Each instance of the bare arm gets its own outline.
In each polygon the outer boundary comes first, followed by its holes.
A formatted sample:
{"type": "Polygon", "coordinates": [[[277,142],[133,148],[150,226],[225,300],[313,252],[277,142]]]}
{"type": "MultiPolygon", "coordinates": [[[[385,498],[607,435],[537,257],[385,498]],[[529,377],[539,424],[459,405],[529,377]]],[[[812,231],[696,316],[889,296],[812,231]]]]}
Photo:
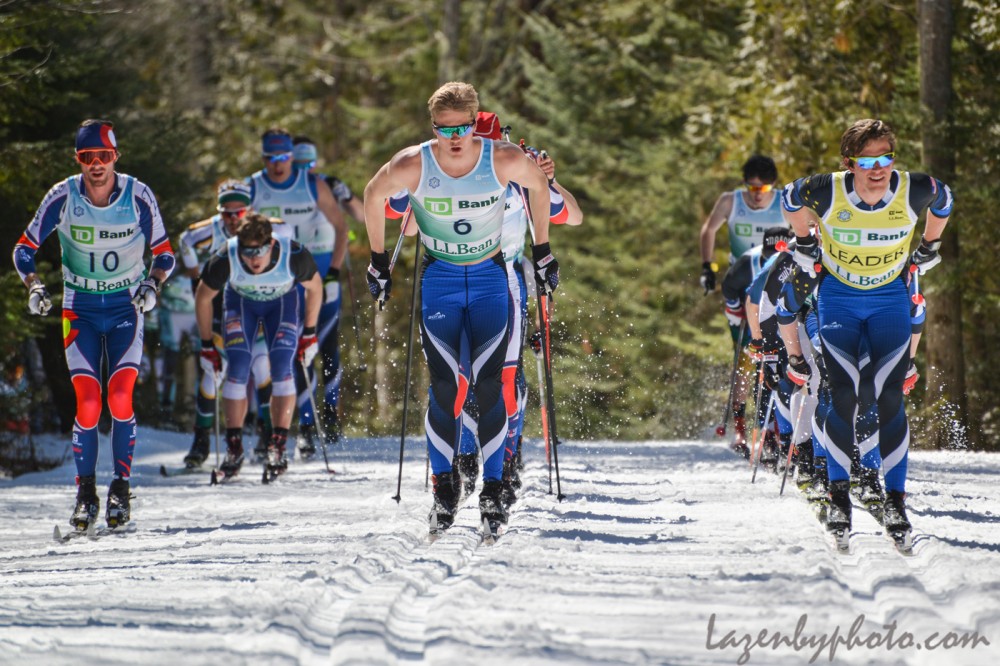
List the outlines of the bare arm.
{"type": "Polygon", "coordinates": [[[578,203],[573,194],[559,183],[555,181],[555,164],[553,159],[548,154],[543,152],[538,157],[536,161],[539,167],[550,181],[551,187],[555,188],[563,197],[565,204],[568,216],[564,223],[571,226],[577,226],[583,223],[583,215],[578,203]]]}
{"type": "Polygon", "coordinates": [[[732,212],[733,192],[725,192],[719,196],[709,216],[703,224],[700,233],[699,244],[702,262],[704,263],[712,261],[716,235],[718,231],[727,220],[732,212]]]}
{"type": "Polygon", "coordinates": [[[815,212],[804,206],[793,213],[783,209],[783,217],[790,225],[796,236],[801,237],[808,236],[810,231],[810,224],[816,217],[815,212]]]}
{"type": "Polygon", "coordinates": [[[745,302],[745,306],[747,322],[751,335],[751,339],[762,339],[762,331],[759,320],[759,304],[754,304],[750,298],[746,298],[745,302]]]}
{"type": "Polygon", "coordinates": [[[316,327],[318,320],[319,313],[323,299],[323,284],[318,272],[311,279],[301,283],[305,290],[305,310],[303,318],[303,325],[306,327],[316,327]]]}
{"type": "Polygon", "coordinates": [[[529,204],[531,221],[534,229],[534,244],[549,243],[550,194],[548,187],[548,179],[532,158],[528,158],[516,145],[503,142],[494,142],[494,157],[497,174],[503,184],[512,181],[530,190],[529,204]]]}
{"type": "Polygon", "coordinates": [[[213,312],[212,301],[218,293],[218,291],[209,287],[205,282],[200,282],[195,294],[195,311],[197,324],[200,337],[203,340],[208,340],[213,337],[212,326],[213,312]]]}
{"type": "Polygon", "coordinates": [[[330,267],[340,270],[347,250],[348,234],[347,225],[328,185],[321,179],[316,178],[317,194],[317,204],[319,209],[334,228],[335,232],[335,243],[330,267]]]}
{"type": "Polygon", "coordinates": [[[342,207],[351,218],[360,223],[364,223],[365,219],[365,209],[363,201],[359,201],[359,197],[355,196],[345,203],[342,204],[342,207]]]}
{"type": "Polygon", "coordinates": [[[935,241],[940,239],[947,224],[949,219],[948,217],[939,217],[928,210],[926,218],[924,233],[924,238],[930,241],[935,241]]]}
{"type": "Polygon", "coordinates": [[[786,350],[789,356],[803,356],[802,352],[798,329],[798,322],[787,324],[779,324],[779,331],[786,350]]]}
{"type": "Polygon", "coordinates": [[[370,248],[373,253],[385,252],[385,199],[403,189],[415,191],[420,172],[420,157],[419,146],[414,146],[399,152],[391,161],[382,166],[369,182],[364,191],[364,217],[369,239],[370,248]]]}

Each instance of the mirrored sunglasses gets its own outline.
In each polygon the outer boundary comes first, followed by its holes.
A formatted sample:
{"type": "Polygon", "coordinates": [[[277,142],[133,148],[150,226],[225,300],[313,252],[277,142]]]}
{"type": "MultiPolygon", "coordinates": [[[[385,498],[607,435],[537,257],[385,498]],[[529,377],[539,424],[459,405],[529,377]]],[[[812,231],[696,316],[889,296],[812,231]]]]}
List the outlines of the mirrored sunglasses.
{"type": "Polygon", "coordinates": [[[444,138],[450,139],[457,137],[461,138],[466,136],[474,130],[475,126],[474,122],[453,126],[440,126],[436,124],[432,124],[435,131],[444,138]]]}
{"type": "Polygon", "coordinates": [[[248,210],[248,207],[246,207],[235,209],[227,209],[221,206],[217,207],[217,210],[221,216],[230,217],[238,219],[242,219],[246,214],[248,210]]]}
{"type": "Polygon", "coordinates": [[[270,248],[269,244],[258,246],[249,246],[239,245],[239,252],[243,257],[250,258],[262,257],[270,248]]]}
{"type": "Polygon", "coordinates": [[[263,158],[268,161],[272,163],[276,163],[285,162],[291,160],[293,156],[293,152],[283,152],[285,153],[269,154],[263,154],[263,158]]]}
{"type": "Polygon", "coordinates": [[[850,158],[859,168],[867,170],[877,167],[883,168],[891,165],[894,161],[894,152],[890,152],[879,156],[862,156],[850,158]]]}
{"type": "Polygon", "coordinates": [[[754,193],[766,193],[772,191],[775,185],[771,184],[753,185],[745,183],[745,186],[748,191],[754,193]]]}
{"type": "Polygon", "coordinates": [[[117,156],[117,151],[106,149],[85,149],[76,152],[76,158],[79,163],[86,166],[90,166],[96,164],[112,164],[117,156]]]}

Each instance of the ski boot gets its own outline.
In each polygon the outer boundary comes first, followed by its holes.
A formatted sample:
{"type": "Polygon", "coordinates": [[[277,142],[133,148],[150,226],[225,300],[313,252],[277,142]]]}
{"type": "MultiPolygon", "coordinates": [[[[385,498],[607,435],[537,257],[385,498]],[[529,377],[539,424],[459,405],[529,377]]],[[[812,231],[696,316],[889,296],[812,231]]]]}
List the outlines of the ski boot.
{"type": "Polygon", "coordinates": [[[257,441],[253,451],[254,462],[263,462],[267,457],[267,450],[272,434],[272,429],[263,419],[258,418],[256,422],[256,427],[257,441]]]}
{"type": "Polygon", "coordinates": [[[807,439],[797,446],[798,454],[796,463],[797,473],[797,485],[803,491],[812,484],[813,476],[812,472],[814,464],[813,453],[813,445],[811,439],[807,439]]]}
{"type": "Polygon", "coordinates": [[[747,444],[746,433],[746,427],[745,418],[741,412],[734,417],[734,425],[735,435],[730,447],[735,453],[748,460],[750,456],[750,450],[747,444]]]}
{"type": "Polygon", "coordinates": [[[851,519],[852,507],[850,493],[850,480],[830,481],[829,506],[826,521],[828,531],[832,533],[839,551],[848,552],[848,542],[851,526],[851,519]]]}
{"type": "Polygon", "coordinates": [[[281,428],[275,428],[268,449],[267,460],[264,469],[264,482],[268,483],[287,471],[288,461],[285,454],[287,439],[287,429],[281,428]]]}
{"type": "Polygon", "coordinates": [[[522,451],[523,437],[519,436],[515,456],[515,461],[516,469],[520,474],[524,469],[524,465],[522,457],[522,451]]]}
{"type": "Polygon", "coordinates": [[[302,460],[307,460],[311,459],[316,455],[317,451],[316,447],[317,429],[315,424],[308,424],[304,425],[300,424],[298,439],[298,448],[302,460]]]}
{"type": "Polygon", "coordinates": [[[455,455],[453,462],[453,470],[457,470],[461,485],[461,497],[463,498],[471,496],[475,490],[479,472],[479,466],[478,455],[474,453],[460,453],[455,455]]]}
{"type": "Polygon", "coordinates": [[[200,427],[196,426],[194,430],[194,439],[189,452],[184,459],[185,466],[189,469],[199,468],[208,457],[210,446],[210,437],[208,428],[200,427]]]}
{"type": "Polygon", "coordinates": [[[438,535],[451,526],[453,522],[459,498],[460,485],[457,481],[455,472],[451,471],[432,475],[434,502],[429,515],[430,531],[432,537],[438,535]]]}
{"type": "MultiPolygon", "coordinates": [[[[792,433],[780,433],[779,435],[780,449],[777,462],[776,460],[776,472],[783,472],[787,462],[789,461],[789,451],[791,447],[791,441],[792,433]]],[[[793,453],[791,460],[791,464],[794,465],[797,461],[796,455],[793,453]]]]}
{"type": "Polygon", "coordinates": [[[324,404],[322,411],[321,420],[323,427],[323,437],[328,448],[339,444],[342,434],[336,407],[329,404],[324,404]]]}
{"type": "Polygon", "coordinates": [[[901,491],[887,491],[884,505],[883,524],[887,533],[893,540],[897,548],[904,554],[912,554],[912,527],[906,513],[905,498],[905,493],[901,491]]]}
{"type": "Polygon", "coordinates": [[[479,505],[484,533],[484,538],[491,542],[497,539],[503,526],[507,523],[508,515],[501,498],[502,492],[502,480],[485,480],[480,495],[479,505]]]}
{"type": "Polygon", "coordinates": [[[506,512],[517,501],[516,492],[520,487],[520,481],[515,462],[513,457],[504,461],[501,483],[501,493],[500,497],[501,503],[506,512]]]}
{"type": "Polygon", "coordinates": [[[223,461],[220,465],[219,471],[227,478],[232,477],[239,473],[244,460],[244,453],[242,443],[242,430],[237,428],[227,429],[226,437],[227,449],[226,455],[223,461]]]}
{"type": "Polygon", "coordinates": [[[78,490],[75,508],[69,522],[77,531],[86,531],[96,519],[99,512],[99,500],[96,490],[96,476],[85,476],[77,478],[78,490]]]}
{"type": "Polygon", "coordinates": [[[860,473],[858,488],[857,498],[861,504],[877,521],[881,523],[883,519],[883,507],[885,499],[879,479],[879,470],[862,467],[860,473]]]}
{"type": "Polygon", "coordinates": [[[776,473],[779,454],[778,444],[773,430],[766,430],[760,456],[760,465],[766,469],[776,473]]]}
{"type": "Polygon", "coordinates": [[[110,483],[106,511],[106,519],[108,526],[113,529],[127,523],[130,519],[130,485],[128,479],[116,478],[110,483]]]}

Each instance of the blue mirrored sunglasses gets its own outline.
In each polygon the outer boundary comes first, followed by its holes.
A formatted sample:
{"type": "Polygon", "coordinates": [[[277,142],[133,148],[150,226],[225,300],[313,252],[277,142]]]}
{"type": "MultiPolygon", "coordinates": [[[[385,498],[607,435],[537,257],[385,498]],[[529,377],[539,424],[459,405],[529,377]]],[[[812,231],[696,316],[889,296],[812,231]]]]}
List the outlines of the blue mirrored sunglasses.
{"type": "Polygon", "coordinates": [[[243,257],[254,258],[263,256],[270,248],[270,244],[266,244],[259,246],[249,246],[239,245],[239,252],[243,257]]]}
{"type": "Polygon", "coordinates": [[[291,160],[293,156],[293,152],[283,152],[285,153],[271,154],[264,154],[263,157],[268,160],[272,163],[276,163],[285,162],[291,160]]]}
{"type": "Polygon", "coordinates": [[[894,161],[894,152],[890,152],[879,156],[863,156],[850,158],[859,168],[867,170],[876,167],[884,168],[890,166],[894,161]]]}
{"type": "Polygon", "coordinates": [[[457,137],[461,138],[467,136],[475,127],[475,122],[474,122],[464,124],[455,126],[440,126],[436,124],[432,124],[435,131],[441,136],[449,139],[457,137]]]}

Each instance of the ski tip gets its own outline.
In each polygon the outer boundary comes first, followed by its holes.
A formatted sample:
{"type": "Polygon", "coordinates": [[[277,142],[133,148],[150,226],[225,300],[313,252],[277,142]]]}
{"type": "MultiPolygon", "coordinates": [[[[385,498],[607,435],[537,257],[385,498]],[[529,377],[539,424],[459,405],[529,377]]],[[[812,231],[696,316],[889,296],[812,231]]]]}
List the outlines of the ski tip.
{"type": "Polygon", "coordinates": [[[62,535],[60,529],[58,525],[55,525],[53,531],[53,536],[56,541],[62,541],[62,535]]]}

